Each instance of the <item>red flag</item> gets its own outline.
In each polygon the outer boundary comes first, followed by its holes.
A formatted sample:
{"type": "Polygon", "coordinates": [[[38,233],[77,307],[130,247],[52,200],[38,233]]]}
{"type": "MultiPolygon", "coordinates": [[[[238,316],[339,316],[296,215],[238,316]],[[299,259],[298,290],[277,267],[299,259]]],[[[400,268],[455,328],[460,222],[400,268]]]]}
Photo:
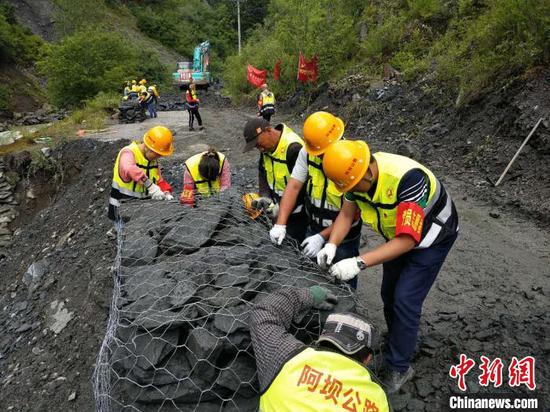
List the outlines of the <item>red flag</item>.
{"type": "Polygon", "coordinates": [[[278,81],[280,80],[281,60],[278,60],[275,65],[274,72],[274,79],[278,81]]]}
{"type": "Polygon", "coordinates": [[[302,82],[305,83],[309,81],[316,83],[317,79],[317,57],[313,56],[309,61],[303,56],[300,51],[297,79],[302,82]]]}
{"type": "Polygon", "coordinates": [[[251,65],[249,64],[248,63],[247,70],[247,81],[253,86],[257,88],[259,87],[266,82],[267,72],[266,70],[261,70],[257,69],[251,65]]]}

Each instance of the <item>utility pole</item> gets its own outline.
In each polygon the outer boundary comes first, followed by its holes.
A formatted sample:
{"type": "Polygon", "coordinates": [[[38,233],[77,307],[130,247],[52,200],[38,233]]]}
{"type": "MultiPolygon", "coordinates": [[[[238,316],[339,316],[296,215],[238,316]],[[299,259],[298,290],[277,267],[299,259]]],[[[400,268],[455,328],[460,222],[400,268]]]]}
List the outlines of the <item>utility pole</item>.
{"type": "Polygon", "coordinates": [[[240,13],[240,0],[237,0],[237,16],[238,34],[238,52],[240,55],[241,51],[241,32],[240,13]]]}

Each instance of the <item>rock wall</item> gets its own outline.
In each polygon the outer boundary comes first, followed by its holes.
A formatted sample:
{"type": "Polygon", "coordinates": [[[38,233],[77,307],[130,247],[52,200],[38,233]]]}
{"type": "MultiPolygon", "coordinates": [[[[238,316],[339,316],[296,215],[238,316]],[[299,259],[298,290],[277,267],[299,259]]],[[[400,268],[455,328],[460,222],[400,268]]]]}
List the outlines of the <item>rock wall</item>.
{"type": "Polygon", "coordinates": [[[14,196],[14,188],[6,178],[6,166],[0,158],[0,254],[2,249],[11,246],[11,231],[8,226],[17,216],[17,211],[16,209],[17,203],[14,196]]]}

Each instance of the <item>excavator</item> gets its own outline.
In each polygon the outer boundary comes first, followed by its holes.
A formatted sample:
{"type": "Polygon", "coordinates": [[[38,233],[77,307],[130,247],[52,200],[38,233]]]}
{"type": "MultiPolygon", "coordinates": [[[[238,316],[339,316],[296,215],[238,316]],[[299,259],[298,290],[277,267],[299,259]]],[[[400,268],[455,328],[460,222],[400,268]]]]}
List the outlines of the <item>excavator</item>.
{"type": "Polygon", "coordinates": [[[174,85],[182,89],[187,88],[191,81],[197,85],[197,87],[208,89],[212,81],[211,74],[209,70],[209,55],[210,45],[209,41],[205,41],[196,46],[194,50],[193,61],[181,61],[177,62],[176,72],[172,73],[174,85]]]}

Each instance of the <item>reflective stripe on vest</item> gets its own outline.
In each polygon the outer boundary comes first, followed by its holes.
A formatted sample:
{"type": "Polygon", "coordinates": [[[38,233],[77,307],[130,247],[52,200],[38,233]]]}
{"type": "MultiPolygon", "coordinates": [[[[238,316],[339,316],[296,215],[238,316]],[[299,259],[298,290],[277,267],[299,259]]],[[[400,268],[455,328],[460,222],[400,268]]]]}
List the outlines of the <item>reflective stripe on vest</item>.
{"type": "Polygon", "coordinates": [[[305,411],[326,412],[340,410],[375,411],[386,412],[390,410],[386,395],[380,385],[372,380],[369,370],[354,360],[338,353],[326,351],[318,351],[312,348],[307,348],[286,362],[282,369],[260,399],[260,412],[298,412],[305,411]]]}
{"type": "Polygon", "coordinates": [[[378,179],[375,193],[372,199],[365,193],[354,192],[353,194],[360,209],[363,220],[370,225],[383,236],[387,240],[392,240],[395,236],[395,230],[397,218],[397,190],[402,177],[409,171],[413,169],[419,169],[423,171],[428,178],[429,194],[427,204],[424,208],[425,217],[427,216],[435,203],[439,198],[441,194],[441,186],[439,182],[429,169],[417,162],[409,158],[403,156],[381,152],[373,154],[378,166],[378,179]]]}
{"type": "Polygon", "coordinates": [[[339,192],[334,183],[330,180],[326,178],[322,168],[322,160],[320,157],[307,155],[308,171],[308,179],[306,192],[308,196],[308,205],[307,209],[313,221],[319,226],[326,227],[330,226],[337,216],[341,208],[343,194],[339,192]]]}
{"type": "Polygon", "coordinates": [[[199,165],[203,155],[208,152],[203,152],[193,156],[186,161],[185,165],[195,184],[197,193],[207,197],[215,193],[219,193],[221,188],[221,174],[225,158],[223,154],[218,152],[219,160],[219,170],[217,178],[212,181],[207,180],[199,173],[199,165]]]}
{"type": "Polygon", "coordinates": [[[275,102],[275,98],[273,93],[269,92],[262,92],[261,95],[262,102],[261,111],[262,112],[268,109],[274,109],[275,102]]]}
{"type": "Polygon", "coordinates": [[[303,147],[304,143],[302,139],[289,127],[283,124],[283,129],[277,148],[271,153],[263,153],[263,165],[266,172],[266,179],[271,191],[279,197],[278,201],[283,194],[292,172],[288,167],[286,156],[288,147],[294,143],[298,143],[303,147]]]}
{"type": "Polygon", "coordinates": [[[143,169],[147,177],[155,184],[159,179],[158,166],[157,160],[151,161],[147,160],[141,151],[137,142],[133,142],[128,146],[124,147],[118,154],[115,163],[113,171],[113,177],[109,203],[110,215],[114,215],[114,208],[120,207],[120,199],[129,198],[146,198],[148,194],[147,190],[143,184],[137,183],[132,180],[128,182],[123,181],[119,174],[119,164],[122,151],[129,150],[133,153],[136,164],[139,168],[143,169]]]}

